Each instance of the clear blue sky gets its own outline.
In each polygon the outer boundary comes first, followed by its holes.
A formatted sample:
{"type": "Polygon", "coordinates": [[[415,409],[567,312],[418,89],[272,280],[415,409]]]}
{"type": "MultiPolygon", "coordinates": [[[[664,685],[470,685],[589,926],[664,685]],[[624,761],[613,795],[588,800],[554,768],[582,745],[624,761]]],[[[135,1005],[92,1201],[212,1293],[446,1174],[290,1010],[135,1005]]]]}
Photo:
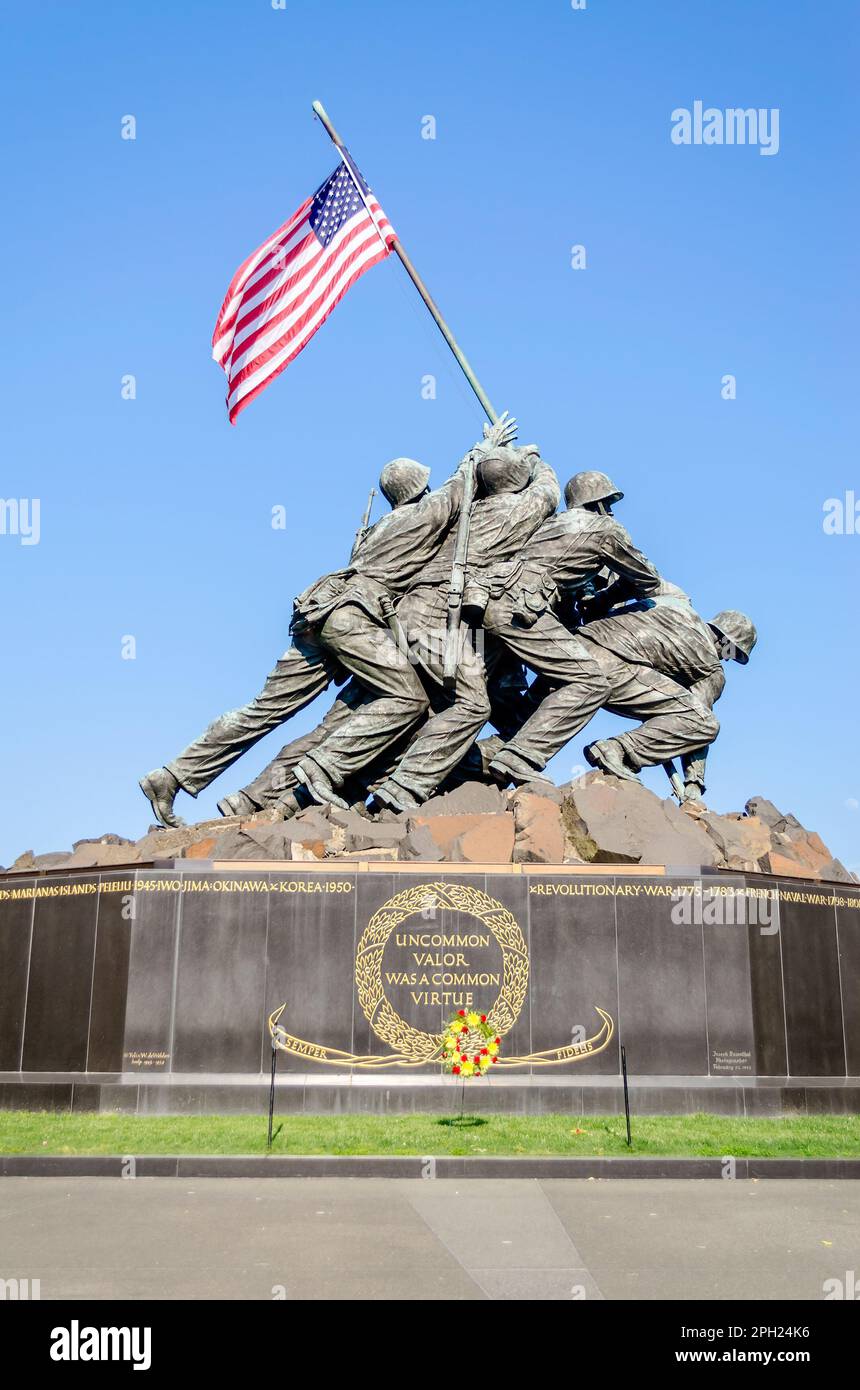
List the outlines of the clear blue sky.
{"type": "MultiPolygon", "coordinates": [[[[499,408],[509,407],[563,477],[588,466],[609,470],[628,494],[620,513],[641,548],[708,613],[735,605],[753,614],[762,638],[749,668],[731,667],[710,775],[710,803],[726,811],[761,792],[817,830],[849,866],[860,867],[857,593],[860,535],[825,535],[822,504],[860,486],[857,446],[857,15],[848,0],[725,0],[719,5],[592,0],[579,12],[565,0],[439,0],[431,6],[356,0],[190,0],[126,5],[49,3],[7,10],[2,101],[5,151],[3,497],[41,499],[40,544],[0,535],[3,610],[1,862],[111,830],[138,837],[151,821],[136,778],[175,754],[213,716],[253,695],[285,644],[292,595],[345,558],[370,485],[384,460],[404,452],[428,462],[439,482],[480,431],[481,415],[394,257],[362,278],[300,358],[229,428],[208,340],[231,273],[335,166],[330,145],[308,109],[315,96],[326,104],[499,408]],[[780,150],[672,144],[670,113],[699,99],[707,106],[780,108],[780,150]],[[423,374],[438,375],[437,400],[420,398],[423,374]],[[570,269],[572,244],[586,245],[587,270],[570,269]],[[121,400],[121,376],[136,375],[137,400],[121,400]],[[287,530],[271,529],[271,508],[287,505],[287,530]],[[120,139],[121,118],[136,116],[137,140],[120,139]],[[720,397],[725,373],[737,376],[737,400],[720,397]],[[436,141],[420,138],[423,116],[436,116],[436,141]],[[120,655],[126,635],[136,638],[136,659],[120,655]]],[[[196,802],[180,797],[181,814],[197,819],[260,768],[283,740],[276,732],[196,802]]],[[[555,762],[559,781],[582,760],[580,739],[555,762]]],[[[292,722],[296,733],[315,720],[316,708],[292,722]]]]}

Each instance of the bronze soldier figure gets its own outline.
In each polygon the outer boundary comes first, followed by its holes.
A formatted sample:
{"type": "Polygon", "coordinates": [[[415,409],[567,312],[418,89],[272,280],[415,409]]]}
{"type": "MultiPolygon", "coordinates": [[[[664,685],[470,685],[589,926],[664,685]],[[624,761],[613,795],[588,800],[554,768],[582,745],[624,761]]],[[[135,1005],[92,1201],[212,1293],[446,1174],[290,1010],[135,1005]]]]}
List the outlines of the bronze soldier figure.
{"type": "Polygon", "coordinates": [[[220,716],[174,760],[144,776],[140,784],[161,824],[178,825],[172,804],[180,787],[195,797],[257,741],[308,704],[329,685],[353,673],[373,694],[374,719],[367,716],[352,730],[352,745],[346,751],[353,764],[360,767],[422,717],[430,704],[420,678],[388,626],[384,613],[386,603],[432,560],[463,503],[463,466],[436,492],[428,490],[429,470],[412,460],[396,459],[383,469],[379,486],[393,507],[357,545],[348,567],[324,576],[296,598],[291,626],[292,645],[270,673],[260,694],[247,705],[220,716]]]}
{"type": "Polygon", "coordinates": [[[689,700],[710,712],[726,687],[721,662],[733,660],[746,665],[757,640],[756,627],[746,615],[736,610],[724,610],[706,624],[695,611],[686,595],[672,585],[664,584],[664,591],[638,612],[623,613],[584,626],[580,635],[635,667],[634,678],[644,683],[647,694],[638,700],[629,676],[612,678],[613,662],[607,662],[611,687],[603,708],[643,721],[640,728],[589,745],[585,750],[586,761],[620,777],[634,777],[643,767],[657,765],[680,755],[684,779],[684,800],[700,800],[705,790],[704,773],[708,750],[720,729],[712,714],[712,736],[698,748],[689,748],[698,721],[698,710],[690,715],[689,700]],[[673,692],[662,682],[668,678],[680,689],[673,692]],[[654,681],[654,673],[663,677],[661,682],[654,681]],[[619,691],[624,709],[619,708],[619,691]]]}
{"type": "MultiPolygon", "coordinates": [[[[434,792],[464,757],[491,714],[493,703],[487,681],[500,692],[505,688],[492,680],[502,654],[499,644],[488,643],[482,655],[473,644],[469,628],[462,627],[456,688],[451,692],[442,692],[446,602],[445,575],[450,572],[453,538],[451,532],[433,563],[398,604],[398,615],[414,644],[413,649],[422,667],[441,692],[442,705],[411,742],[391,775],[375,791],[376,802],[397,810],[415,809],[434,792]]],[[[465,617],[484,607],[489,566],[513,558],[559,503],[559,485],[553,469],[541,459],[536,447],[517,448],[507,445],[485,454],[477,466],[480,491],[472,507],[463,603],[465,617]]]]}
{"type": "Polygon", "coordinates": [[[550,692],[527,724],[528,738],[522,740],[522,729],[491,762],[492,771],[502,781],[528,782],[545,767],[551,753],[542,751],[554,746],[553,729],[561,710],[567,711],[571,701],[563,695],[567,685],[579,686],[595,663],[588,648],[581,644],[558,615],[558,607],[591,586],[605,568],[620,576],[613,595],[645,596],[658,590],[661,578],[653,565],[633,544],[627,532],[611,515],[612,504],[624,496],[603,473],[585,472],[572,477],[565,489],[567,511],[544,522],[510,563],[496,567],[488,577],[484,627],[547,684],[550,692]]]}

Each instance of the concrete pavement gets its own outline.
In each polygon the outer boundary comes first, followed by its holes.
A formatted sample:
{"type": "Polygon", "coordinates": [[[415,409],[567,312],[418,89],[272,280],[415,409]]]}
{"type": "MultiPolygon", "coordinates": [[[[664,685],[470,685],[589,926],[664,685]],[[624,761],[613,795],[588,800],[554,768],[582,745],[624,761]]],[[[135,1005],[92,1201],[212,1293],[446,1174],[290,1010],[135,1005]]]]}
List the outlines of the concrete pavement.
{"type": "Polygon", "coordinates": [[[661,1181],[329,1179],[7,1178],[0,1181],[0,1279],[40,1279],[42,1299],[499,1299],[503,1300],[682,1299],[821,1300],[824,1282],[860,1268],[860,1183],[853,1181],[661,1181]]]}

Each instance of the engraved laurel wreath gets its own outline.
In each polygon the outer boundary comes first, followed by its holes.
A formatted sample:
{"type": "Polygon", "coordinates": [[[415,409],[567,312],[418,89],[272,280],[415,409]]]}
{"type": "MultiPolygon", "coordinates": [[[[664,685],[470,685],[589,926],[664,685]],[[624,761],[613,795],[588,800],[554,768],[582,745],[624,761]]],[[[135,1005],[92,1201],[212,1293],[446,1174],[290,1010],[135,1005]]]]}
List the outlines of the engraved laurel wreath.
{"type": "MultiPolygon", "coordinates": [[[[392,1050],[388,1053],[358,1055],[293,1037],[280,1023],[286,1001],[269,1016],[268,1024],[273,1046],[294,1056],[334,1066],[364,1068],[424,1066],[441,1060],[444,1035],[427,1033],[410,1024],[397,1013],[384,993],[382,959],[390,935],[403,921],[417,913],[434,913],[442,908],[476,917],[492,933],[503,954],[503,978],[497,998],[486,1012],[489,1025],[502,1037],[513,1028],[525,1002],[529,978],[528,948],[516,919],[501,903],[475,887],[454,883],[435,882],[415,885],[392,897],[371,917],[356,949],[355,982],[360,1006],[376,1036],[392,1050]]],[[[614,1034],[614,1021],[604,1009],[594,1006],[603,1023],[593,1038],[540,1052],[499,1058],[499,1067],[546,1066],[577,1061],[605,1050],[614,1034]]]]}

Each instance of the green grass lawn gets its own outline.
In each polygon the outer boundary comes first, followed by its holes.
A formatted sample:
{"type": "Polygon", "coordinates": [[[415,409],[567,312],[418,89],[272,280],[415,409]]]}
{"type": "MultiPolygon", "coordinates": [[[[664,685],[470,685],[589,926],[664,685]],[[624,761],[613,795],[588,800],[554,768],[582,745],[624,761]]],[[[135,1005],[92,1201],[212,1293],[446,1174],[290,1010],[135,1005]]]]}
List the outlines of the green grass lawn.
{"type": "MultiPolygon", "coordinates": [[[[563,1115],[466,1117],[462,1124],[453,1116],[425,1115],[393,1116],[277,1116],[274,1154],[477,1155],[628,1155],[623,1117],[575,1117],[563,1115]]],[[[119,1114],[78,1115],[61,1112],[0,1112],[0,1154],[262,1154],[266,1152],[266,1116],[135,1117],[119,1114]]],[[[701,1114],[688,1116],[633,1118],[633,1153],[637,1155],[860,1157],[860,1116],[793,1117],[781,1119],[735,1119],[701,1114]]]]}

